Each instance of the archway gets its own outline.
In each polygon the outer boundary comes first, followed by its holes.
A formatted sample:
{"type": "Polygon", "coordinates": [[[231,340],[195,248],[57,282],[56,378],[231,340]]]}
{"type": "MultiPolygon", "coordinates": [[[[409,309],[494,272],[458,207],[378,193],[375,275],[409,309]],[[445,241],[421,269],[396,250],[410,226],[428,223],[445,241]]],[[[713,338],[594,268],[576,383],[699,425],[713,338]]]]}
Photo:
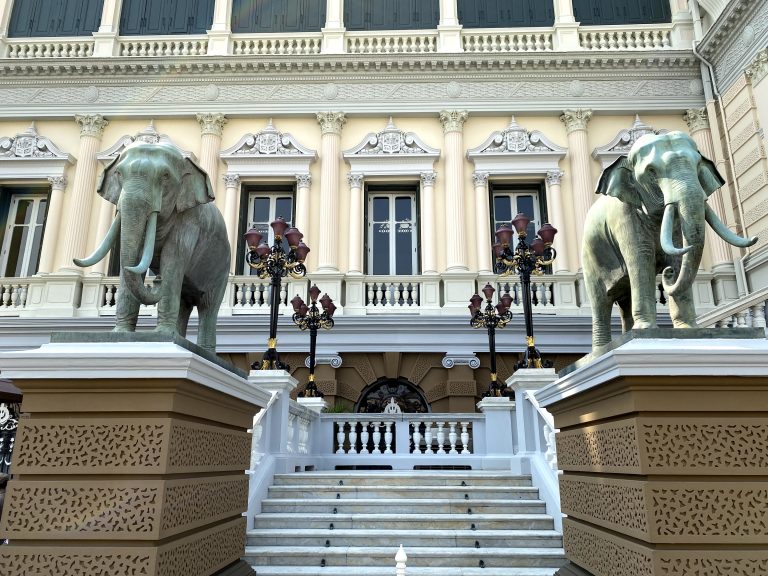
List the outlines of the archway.
{"type": "Polygon", "coordinates": [[[361,393],[355,405],[355,412],[372,413],[383,413],[386,407],[394,402],[403,413],[429,413],[431,409],[422,391],[403,377],[394,379],[382,377],[367,386],[361,393]]]}

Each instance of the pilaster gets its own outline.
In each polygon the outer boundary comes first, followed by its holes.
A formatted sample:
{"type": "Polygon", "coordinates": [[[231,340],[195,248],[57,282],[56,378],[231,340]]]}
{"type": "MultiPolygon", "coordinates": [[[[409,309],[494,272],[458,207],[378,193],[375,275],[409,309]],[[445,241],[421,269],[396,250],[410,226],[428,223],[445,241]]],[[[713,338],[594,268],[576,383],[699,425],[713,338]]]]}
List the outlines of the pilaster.
{"type": "Polygon", "coordinates": [[[672,26],[670,41],[672,48],[682,50],[691,48],[694,38],[694,29],[693,18],[689,9],[687,0],[669,0],[672,26]]]}
{"type": "Polygon", "coordinates": [[[323,36],[321,53],[325,54],[342,54],[346,51],[345,42],[345,31],[343,19],[344,9],[344,0],[327,0],[326,5],[326,20],[325,25],[321,31],[323,36]]]}
{"type": "Polygon", "coordinates": [[[364,244],[363,235],[363,194],[362,190],[363,182],[363,174],[359,173],[350,173],[346,176],[349,187],[349,208],[348,269],[348,274],[363,274],[363,248],[364,244]]]}
{"type": "Polygon", "coordinates": [[[464,167],[463,126],[469,115],[466,111],[451,110],[440,111],[439,118],[443,128],[445,141],[445,194],[446,228],[449,232],[446,247],[446,272],[464,272],[468,270],[465,214],[464,183],[464,167]]]}
{"type": "Polygon", "coordinates": [[[310,173],[300,173],[295,176],[297,185],[296,214],[294,226],[305,234],[309,232],[310,198],[310,191],[312,179],[310,173]]]}
{"type": "Polygon", "coordinates": [[[59,242],[59,234],[62,220],[64,219],[63,208],[64,193],[66,189],[67,181],[66,177],[62,176],[48,177],[48,180],[51,185],[51,194],[46,216],[46,223],[45,230],[40,251],[40,260],[38,266],[38,274],[47,274],[54,271],[54,266],[56,249],[59,242]]]}
{"type": "Polygon", "coordinates": [[[5,57],[5,40],[7,36],[13,4],[13,0],[0,0],[0,58],[5,57]]]}
{"type": "Polygon", "coordinates": [[[224,212],[223,213],[232,255],[231,272],[236,274],[239,272],[235,270],[237,258],[238,245],[236,236],[238,227],[237,216],[237,207],[240,190],[241,179],[239,174],[227,172],[223,177],[225,185],[224,212]]]}
{"type": "Polygon", "coordinates": [[[463,48],[461,38],[461,33],[462,27],[459,22],[458,17],[457,0],[440,0],[439,4],[440,14],[438,28],[438,52],[443,53],[454,53],[463,52],[463,48]]]}
{"type": "MultiPolygon", "coordinates": [[[[346,122],[346,118],[343,112],[322,112],[317,114],[317,120],[320,125],[322,137],[321,148],[321,162],[320,205],[322,209],[325,221],[319,232],[318,261],[317,272],[338,273],[338,247],[339,225],[338,219],[339,203],[339,164],[341,133],[343,127],[346,122]]],[[[340,295],[337,291],[331,297],[337,299],[340,295]]]]}
{"type": "Polygon", "coordinates": [[[488,188],[488,173],[475,171],[472,175],[474,186],[475,196],[474,200],[475,208],[475,221],[476,235],[475,242],[477,253],[477,269],[479,274],[490,274],[492,270],[492,263],[491,259],[492,251],[492,235],[494,231],[489,230],[490,220],[490,204],[488,188]]]}
{"type": "Polygon", "coordinates": [[[557,256],[552,266],[554,273],[565,273],[573,271],[571,265],[572,260],[566,240],[567,236],[563,233],[566,226],[566,221],[563,197],[561,187],[561,180],[565,173],[560,170],[551,170],[546,173],[545,179],[547,206],[549,213],[549,222],[557,228],[561,228],[561,233],[556,235],[553,243],[557,256]]]}
{"type": "Polygon", "coordinates": [[[212,27],[207,33],[208,39],[207,55],[226,55],[231,53],[231,44],[232,46],[231,36],[232,0],[215,0],[212,27]]]}
{"type": "Polygon", "coordinates": [[[576,109],[574,110],[565,110],[559,119],[565,124],[568,138],[568,155],[570,160],[572,193],[574,208],[574,225],[569,239],[578,251],[582,243],[586,215],[593,201],[593,185],[590,167],[591,162],[588,145],[587,125],[592,116],[592,110],[576,109]]]}
{"type": "Polygon", "coordinates": [[[437,241],[435,211],[435,184],[437,176],[436,171],[428,171],[420,173],[421,192],[420,197],[421,218],[420,222],[421,226],[421,266],[423,275],[437,275],[437,258],[436,249],[437,241]]]}
{"type": "MultiPolygon", "coordinates": [[[[227,120],[223,113],[197,113],[196,117],[201,129],[201,145],[200,166],[205,170],[209,177],[215,192],[215,187],[218,180],[220,157],[219,157],[223,127],[227,120]]],[[[218,199],[216,203],[220,210],[224,211],[224,201],[218,199]]]]}
{"type": "MultiPolygon", "coordinates": [[[[104,0],[100,25],[98,31],[93,33],[94,41],[94,57],[109,57],[118,55],[119,45],[118,41],[120,16],[122,5],[122,0],[104,0]]],[[[12,0],[7,0],[10,4],[12,0]]]]}
{"type": "Polygon", "coordinates": [[[578,32],[579,23],[575,21],[572,0],[554,0],[555,16],[553,41],[555,50],[560,51],[576,51],[581,49],[578,32]]]}

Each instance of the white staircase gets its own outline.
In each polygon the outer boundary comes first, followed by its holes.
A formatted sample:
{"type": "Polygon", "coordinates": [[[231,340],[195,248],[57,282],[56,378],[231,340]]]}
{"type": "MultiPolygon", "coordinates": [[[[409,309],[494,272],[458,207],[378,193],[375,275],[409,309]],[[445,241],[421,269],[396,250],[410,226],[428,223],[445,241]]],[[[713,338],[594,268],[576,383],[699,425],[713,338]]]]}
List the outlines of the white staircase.
{"type": "Polygon", "coordinates": [[[402,543],[408,556],[407,571],[408,576],[551,576],[565,561],[561,538],[528,476],[516,476],[509,473],[477,471],[337,471],[333,472],[303,472],[276,476],[267,498],[262,503],[262,513],[255,516],[255,528],[249,531],[245,557],[259,576],[395,576],[395,553],[402,543]]]}

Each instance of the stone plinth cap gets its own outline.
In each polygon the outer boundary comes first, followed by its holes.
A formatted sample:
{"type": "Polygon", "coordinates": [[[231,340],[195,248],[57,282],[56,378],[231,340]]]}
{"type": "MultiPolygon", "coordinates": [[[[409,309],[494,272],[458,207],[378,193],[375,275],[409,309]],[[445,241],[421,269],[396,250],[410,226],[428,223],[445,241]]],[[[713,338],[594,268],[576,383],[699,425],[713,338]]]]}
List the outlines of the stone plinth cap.
{"type": "Polygon", "coordinates": [[[491,411],[512,410],[515,406],[515,402],[506,397],[487,397],[477,403],[477,408],[484,413],[491,411]]]}
{"type": "Polygon", "coordinates": [[[244,379],[224,368],[172,342],[139,342],[97,343],[79,342],[75,343],[48,343],[36,349],[0,353],[0,370],[4,377],[18,381],[24,380],[139,379],[185,379],[234,397],[254,405],[264,407],[271,396],[262,390],[255,389],[244,379]]]}
{"type": "Polygon", "coordinates": [[[248,377],[249,382],[256,385],[261,388],[270,392],[275,391],[284,391],[288,393],[292,392],[298,385],[298,381],[287,372],[283,370],[251,370],[248,377]]]}
{"type": "Polygon", "coordinates": [[[301,405],[315,412],[320,413],[324,411],[328,407],[328,403],[322,398],[318,397],[297,397],[297,402],[301,405]]]}
{"type": "Polygon", "coordinates": [[[557,379],[557,374],[553,368],[540,368],[536,369],[519,369],[511,376],[505,382],[507,386],[515,390],[530,390],[539,389],[550,384],[557,379]]]}
{"type": "Polygon", "coordinates": [[[681,339],[649,338],[631,340],[583,365],[540,390],[535,395],[541,406],[545,407],[569,397],[620,377],[646,377],[661,376],[666,377],[703,376],[707,377],[728,376],[765,378],[768,373],[768,339],[681,339]]]}

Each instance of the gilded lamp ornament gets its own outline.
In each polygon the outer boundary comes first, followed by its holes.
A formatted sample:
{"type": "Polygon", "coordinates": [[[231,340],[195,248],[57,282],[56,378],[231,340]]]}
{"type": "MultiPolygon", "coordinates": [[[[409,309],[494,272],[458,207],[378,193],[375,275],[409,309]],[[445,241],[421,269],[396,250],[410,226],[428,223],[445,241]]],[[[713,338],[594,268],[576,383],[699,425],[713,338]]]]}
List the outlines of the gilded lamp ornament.
{"type": "Polygon", "coordinates": [[[322,393],[317,388],[314,375],[317,333],[320,328],[330,330],[334,325],[333,315],[337,307],[326,293],[319,299],[320,289],[314,284],[309,290],[310,304],[306,304],[300,296],[296,295],[291,301],[294,312],[293,321],[302,331],[309,330],[310,336],[309,376],[305,391],[298,395],[302,397],[323,397],[322,393]],[[322,313],[317,305],[318,300],[322,306],[322,313]]]}
{"type": "Polygon", "coordinates": [[[486,284],[482,291],[485,297],[485,305],[482,298],[479,294],[474,294],[470,300],[469,309],[471,315],[470,324],[474,329],[486,328],[488,333],[491,371],[489,390],[486,396],[501,397],[503,393],[497,379],[495,340],[495,330],[506,326],[512,319],[512,314],[509,308],[512,302],[512,298],[508,292],[501,296],[497,305],[493,306],[492,299],[496,289],[490,284],[486,284]]]}

